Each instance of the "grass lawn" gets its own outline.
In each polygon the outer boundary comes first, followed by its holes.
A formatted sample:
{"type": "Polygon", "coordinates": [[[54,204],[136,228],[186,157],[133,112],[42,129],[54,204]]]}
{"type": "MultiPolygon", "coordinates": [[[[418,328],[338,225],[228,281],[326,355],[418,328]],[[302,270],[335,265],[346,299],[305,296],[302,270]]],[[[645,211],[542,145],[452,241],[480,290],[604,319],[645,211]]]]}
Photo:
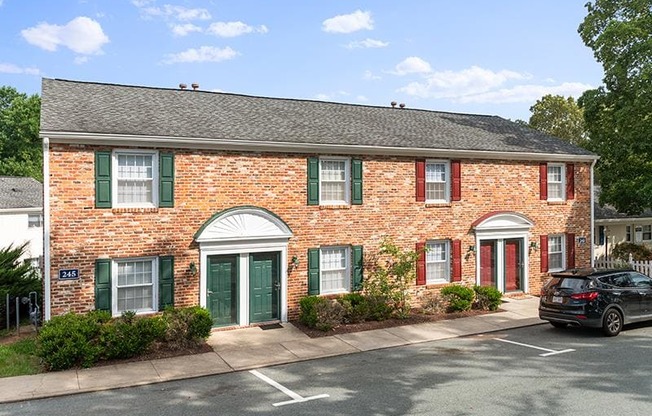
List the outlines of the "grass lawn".
{"type": "Polygon", "coordinates": [[[0,344],[0,377],[10,377],[14,376],[36,374],[42,372],[39,362],[39,358],[36,355],[36,340],[35,336],[32,336],[20,339],[13,342],[0,344]]]}

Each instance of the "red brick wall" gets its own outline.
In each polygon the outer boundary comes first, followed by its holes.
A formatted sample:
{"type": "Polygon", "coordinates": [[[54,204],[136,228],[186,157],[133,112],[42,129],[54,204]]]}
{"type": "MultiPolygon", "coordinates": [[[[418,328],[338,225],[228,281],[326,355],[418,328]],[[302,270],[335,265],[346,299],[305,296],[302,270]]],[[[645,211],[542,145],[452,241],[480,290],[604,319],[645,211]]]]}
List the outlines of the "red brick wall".
{"type": "MultiPolygon", "coordinates": [[[[539,200],[539,162],[479,160],[461,160],[461,201],[441,206],[428,206],[415,200],[415,160],[407,157],[363,156],[364,204],[335,209],[306,205],[306,154],[286,154],[185,150],[175,151],[175,207],[152,209],[95,209],[94,204],[94,151],[109,149],[95,146],[52,144],[50,152],[51,265],[52,315],[71,311],[83,312],[94,308],[94,263],[97,258],[110,258],[167,255],[175,255],[175,305],[199,304],[199,274],[192,275],[187,271],[191,260],[199,266],[199,248],[192,238],[198,229],[215,213],[234,206],[253,205],[272,211],[289,225],[294,234],[289,243],[288,258],[298,257],[300,265],[288,274],[288,293],[290,317],[296,316],[298,300],[307,294],[307,249],[327,245],[363,245],[366,253],[374,252],[384,235],[390,235],[398,245],[413,249],[416,242],[428,239],[462,239],[462,259],[463,281],[474,283],[476,254],[465,255],[468,247],[476,243],[471,224],[481,216],[494,211],[514,211],[529,217],[534,223],[529,241],[538,243],[540,234],[571,232],[588,240],[585,245],[576,247],[576,266],[588,266],[590,262],[590,164],[575,163],[575,199],[555,204],[539,200]],[[57,271],[63,268],[80,268],[81,280],[57,281],[57,271]]],[[[537,295],[546,276],[540,273],[539,251],[531,251],[529,258],[529,292],[537,295]]]]}

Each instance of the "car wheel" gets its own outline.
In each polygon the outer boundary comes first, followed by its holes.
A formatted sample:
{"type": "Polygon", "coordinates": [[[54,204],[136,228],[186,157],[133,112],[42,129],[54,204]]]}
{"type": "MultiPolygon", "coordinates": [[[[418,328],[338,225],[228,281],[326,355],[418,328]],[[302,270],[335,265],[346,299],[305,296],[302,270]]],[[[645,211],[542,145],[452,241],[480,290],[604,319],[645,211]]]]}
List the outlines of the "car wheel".
{"type": "Polygon", "coordinates": [[[614,336],[618,335],[621,331],[623,326],[623,319],[621,313],[615,309],[609,309],[605,314],[603,319],[603,323],[602,330],[606,336],[614,336]]]}
{"type": "Polygon", "coordinates": [[[550,323],[553,327],[562,329],[567,327],[569,325],[566,323],[560,322],[556,322],[552,321],[550,323]]]}

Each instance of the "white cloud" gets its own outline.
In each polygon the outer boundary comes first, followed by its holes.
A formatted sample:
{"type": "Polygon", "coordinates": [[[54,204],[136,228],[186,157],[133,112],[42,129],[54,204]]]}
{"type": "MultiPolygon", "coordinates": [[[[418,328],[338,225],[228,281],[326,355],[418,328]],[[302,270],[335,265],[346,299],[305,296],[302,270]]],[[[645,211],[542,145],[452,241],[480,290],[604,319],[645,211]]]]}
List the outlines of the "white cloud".
{"type": "Polygon", "coordinates": [[[22,30],[21,34],[28,43],[49,51],[56,51],[59,46],[66,47],[79,54],[102,54],[101,48],[104,44],[109,42],[109,39],[104,33],[100,24],[96,21],[87,17],[81,16],[74,19],[62,26],[53,24],[44,23],[40,23],[36,26],[22,30]]]}
{"type": "Polygon", "coordinates": [[[211,19],[211,14],[207,9],[199,8],[187,8],[180,6],[166,4],[161,7],[153,6],[153,2],[147,1],[140,1],[136,0],[131,3],[139,8],[145,17],[159,17],[176,19],[180,21],[203,20],[207,20],[211,19]]]}
{"type": "Polygon", "coordinates": [[[40,70],[36,68],[30,67],[20,67],[14,64],[0,63],[0,73],[15,74],[39,75],[41,74],[40,70]]]}
{"type": "Polygon", "coordinates": [[[322,22],[322,30],[331,33],[350,33],[364,29],[369,30],[373,30],[373,21],[371,17],[371,12],[358,10],[348,15],[340,15],[327,19],[322,22]]]}
{"type": "Polygon", "coordinates": [[[348,99],[344,97],[348,97],[352,94],[342,90],[330,93],[322,93],[316,94],[315,98],[318,100],[325,101],[337,101],[339,98],[348,99]]]}
{"type": "Polygon", "coordinates": [[[507,70],[503,70],[496,72],[475,66],[457,72],[449,70],[445,71],[426,73],[424,82],[413,82],[398,90],[409,95],[425,98],[447,98],[460,99],[462,97],[484,93],[499,87],[507,82],[511,80],[524,80],[532,77],[528,74],[520,73],[507,70]]]}
{"type": "Polygon", "coordinates": [[[387,42],[383,42],[379,40],[376,40],[368,38],[361,41],[353,41],[344,46],[349,49],[360,48],[379,48],[386,47],[390,44],[387,42]]]}
{"type": "Polygon", "coordinates": [[[382,79],[381,76],[376,75],[369,70],[366,70],[364,73],[362,78],[365,80],[378,80],[382,79]]]}
{"type": "Polygon", "coordinates": [[[520,85],[510,88],[496,90],[474,95],[460,97],[454,101],[462,103],[495,103],[499,104],[524,102],[529,103],[533,102],[547,94],[578,97],[585,91],[594,87],[590,85],[576,82],[567,82],[559,85],[549,86],[551,85],[520,85]]]}
{"type": "Polygon", "coordinates": [[[168,54],[163,62],[169,64],[191,62],[219,62],[232,59],[238,55],[238,52],[229,47],[224,48],[220,48],[209,46],[203,46],[197,49],[193,48],[176,54],[168,54]]]}
{"type": "Polygon", "coordinates": [[[268,31],[267,26],[262,25],[256,28],[239,21],[234,22],[218,22],[212,23],[208,28],[206,32],[221,37],[235,37],[254,32],[261,33],[267,33],[268,31]]]}
{"type": "Polygon", "coordinates": [[[171,27],[172,31],[175,36],[181,36],[179,37],[185,36],[192,32],[200,32],[202,31],[201,27],[195,25],[191,23],[184,23],[186,24],[172,25],[171,27]]]}
{"type": "Polygon", "coordinates": [[[88,60],[89,60],[87,56],[78,56],[74,59],[74,63],[78,65],[84,64],[88,62],[88,60]]]}
{"type": "Polygon", "coordinates": [[[418,57],[411,56],[407,58],[395,66],[395,70],[390,72],[396,75],[404,75],[418,73],[430,73],[432,70],[430,64],[426,61],[418,57]]]}

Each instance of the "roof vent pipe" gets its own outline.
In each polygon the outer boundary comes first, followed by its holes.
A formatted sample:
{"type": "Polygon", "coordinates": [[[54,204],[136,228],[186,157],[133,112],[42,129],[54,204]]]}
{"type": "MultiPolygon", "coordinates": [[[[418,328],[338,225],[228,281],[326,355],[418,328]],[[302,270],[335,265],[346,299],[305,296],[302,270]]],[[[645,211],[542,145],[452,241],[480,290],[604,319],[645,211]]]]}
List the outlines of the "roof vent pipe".
{"type": "Polygon", "coordinates": [[[391,104],[392,108],[396,108],[395,107],[397,104],[397,102],[395,101],[393,101],[389,104],[391,104]]]}
{"type": "Polygon", "coordinates": [[[406,108],[405,107],[405,105],[406,104],[403,103],[399,104],[399,107],[402,109],[406,108]]]}
{"type": "Polygon", "coordinates": [[[187,85],[183,83],[181,83],[180,82],[179,87],[181,90],[185,90],[187,87],[187,85]]]}
{"type": "Polygon", "coordinates": [[[193,90],[197,90],[199,88],[199,84],[197,83],[192,83],[191,86],[193,90]]]}

